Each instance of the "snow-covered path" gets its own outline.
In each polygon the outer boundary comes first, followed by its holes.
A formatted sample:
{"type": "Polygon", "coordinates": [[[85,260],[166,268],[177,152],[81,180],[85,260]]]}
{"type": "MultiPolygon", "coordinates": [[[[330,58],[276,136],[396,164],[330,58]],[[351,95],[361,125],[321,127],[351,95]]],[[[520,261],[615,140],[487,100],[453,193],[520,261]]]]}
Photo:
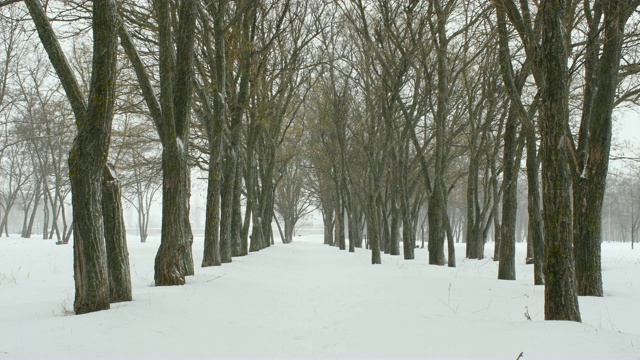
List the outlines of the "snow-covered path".
{"type": "MultiPolygon", "coordinates": [[[[130,238],[134,302],[113,305],[111,310],[79,316],[65,316],[65,310],[73,307],[72,246],[55,246],[42,240],[0,239],[0,359],[26,356],[33,358],[154,358],[217,357],[240,358],[324,357],[339,358],[370,357],[469,358],[514,359],[523,351],[524,359],[575,358],[640,359],[640,316],[637,309],[640,296],[640,253],[615,244],[605,244],[603,260],[606,298],[580,298],[583,323],[543,322],[543,287],[532,286],[532,267],[524,265],[523,248],[518,248],[518,281],[496,281],[497,264],[489,260],[463,260],[464,246],[458,247],[458,268],[434,267],[426,264],[426,252],[418,249],[416,260],[406,261],[399,257],[384,256],[382,265],[370,266],[369,251],[359,250],[353,254],[322,245],[321,236],[302,236],[289,245],[279,244],[221,267],[201,269],[181,287],[153,287],[153,261],[159,240],[155,238],[143,245],[130,238]],[[527,310],[533,321],[525,318],[527,310]]],[[[195,263],[200,265],[202,249],[201,238],[194,245],[195,263]]]]}

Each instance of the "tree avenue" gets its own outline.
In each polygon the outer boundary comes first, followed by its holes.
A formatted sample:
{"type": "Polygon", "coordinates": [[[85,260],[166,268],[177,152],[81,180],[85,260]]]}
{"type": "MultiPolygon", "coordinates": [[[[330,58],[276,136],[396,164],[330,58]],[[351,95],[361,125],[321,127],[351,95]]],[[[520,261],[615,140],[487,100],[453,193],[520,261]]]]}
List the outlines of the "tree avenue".
{"type": "MultiPolygon", "coordinates": [[[[615,109],[633,106],[640,101],[639,63],[640,0],[496,0],[488,2],[453,0],[410,1],[196,0],[137,2],[129,0],[0,1],[0,117],[7,130],[0,138],[0,176],[7,179],[0,189],[0,229],[8,234],[16,225],[25,238],[42,218],[44,239],[55,235],[61,245],[73,238],[76,314],[108,309],[110,302],[132,300],[122,195],[137,212],[140,241],[147,242],[156,192],[161,203],[160,242],[154,266],[155,286],[183,285],[194,272],[192,226],[204,229],[203,267],[222,265],[277,243],[290,244],[309,213],[321,213],[324,243],[346,251],[371,251],[371,264],[381,264],[384,253],[438,266],[456,267],[456,243],[464,242],[464,256],[472,262],[491,256],[498,264],[497,279],[514,281],[518,262],[530,263],[535,285],[545,285],[545,319],[581,321],[577,296],[603,296],[600,243],[617,233],[610,228],[603,238],[603,208],[610,216],[623,180],[608,181],[615,109]],[[206,188],[204,221],[190,211],[192,190],[206,188]],[[78,132],[74,140],[57,136],[73,125],[65,119],[73,119],[78,132]],[[517,259],[516,248],[527,241],[527,259],[517,259]],[[69,191],[73,207],[71,220],[64,214],[69,191]],[[428,248],[427,259],[414,259],[419,246],[428,248]],[[59,147],[70,147],[66,169],[59,147]]],[[[633,206],[630,221],[632,242],[638,227],[633,206]]]]}

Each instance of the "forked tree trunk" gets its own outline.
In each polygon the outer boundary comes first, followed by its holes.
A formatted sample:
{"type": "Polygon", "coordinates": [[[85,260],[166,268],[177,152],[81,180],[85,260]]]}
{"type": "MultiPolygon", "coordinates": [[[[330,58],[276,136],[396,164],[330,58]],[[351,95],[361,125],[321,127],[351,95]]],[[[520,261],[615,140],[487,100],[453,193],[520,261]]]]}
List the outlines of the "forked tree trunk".
{"type": "MultiPolygon", "coordinates": [[[[222,265],[220,249],[220,231],[221,217],[220,213],[221,201],[222,162],[223,141],[222,128],[227,115],[225,110],[226,96],[226,70],[225,33],[223,29],[223,19],[226,12],[227,0],[217,2],[217,8],[208,8],[209,13],[213,13],[213,30],[206,21],[203,25],[203,41],[209,45],[211,35],[214,37],[215,48],[213,50],[210,45],[205,48],[215,85],[212,108],[203,105],[206,115],[203,120],[207,134],[209,151],[209,161],[206,214],[204,241],[204,249],[202,267],[222,265]]],[[[209,104],[208,95],[202,89],[198,88],[198,93],[203,104],[209,104]]]]}
{"type": "Polygon", "coordinates": [[[62,84],[75,116],[78,132],[69,155],[68,161],[73,205],[74,262],[75,295],[74,308],[76,315],[110,308],[109,293],[101,198],[101,189],[104,169],[107,159],[115,98],[115,87],[117,52],[117,11],[115,2],[108,0],[94,0],[93,5],[93,59],[90,89],[87,103],[81,92],[77,81],[48,20],[42,4],[37,0],[27,0],[25,3],[33,19],[40,38],[62,84]]]}
{"type": "MultiPolygon", "coordinates": [[[[172,9],[168,0],[159,0],[154,2],[159,25],[158,31],[161,90],[159,105],[155,100],[140,75],[144,70],[136,69],[144,93],[158,130],[163,147],[162,157],[163,173],[163,205],[161,243],[155,259],[155,286],[180,285],[185,284],[185,276],[193,272],[193,262],[191,254],[191,231],[188,225],[189,171],[187,159],[193,71],[195,27],[197,15],[197,4],[195,0],[185,0],[179,4],[178,15],[179,25],[175,34],[171,30],[172,9]]],[[[127,55],[132,59],[131,52],[127,50],[127,55]]]]}
{"type": "Polygon", "coordinates": [[[573,186],[574,212],[574,254],[576,263],[577,291],[578,295],[603,296],[601,261],[601,217],[607,177],[612,131],[612,112],[615,106],[615,101],[625,25],[629,17],[635,9],[630,7],[630,1],[604,1],[600,4],[604,18],[603,25],[604,31],[600,29],[599,19],[590,25],[594,33],[603,32],[601,58],[597,58],[600,48],[599,34],[588,42],[590,66],[586,68],[587,76],[585,101],[578,152],[581,156],[580,163],[581,171],[575,173],[573,186]]]}

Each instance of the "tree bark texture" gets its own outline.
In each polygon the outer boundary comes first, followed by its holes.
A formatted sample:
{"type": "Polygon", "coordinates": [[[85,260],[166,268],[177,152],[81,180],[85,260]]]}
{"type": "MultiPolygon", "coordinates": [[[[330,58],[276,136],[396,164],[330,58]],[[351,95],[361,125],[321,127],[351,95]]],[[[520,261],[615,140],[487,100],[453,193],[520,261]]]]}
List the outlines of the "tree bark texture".
{"type": "Polygon", "coordinates": [[[428,242],[429,264],[434,265],[444,265],[446,261],[444,253],[444,245],[445,237],[444,220],[442,214],[442,209],[444,206],[444,199],[442,199],[442,192],[439,187],[442,185],[436,182],[434,189],[429,199],[428,210],[428,222],[429,226],[428,231],[428,242]]]}
{"type": "Polygon", "coordinates": [[[380,234],[379,215],[378,216],[377,198],[375,194],[371,193],[367,196],[369,201],[367,213],[368,217],[367,224],[369,243],[371,249],[372,259],[372,264],[381,264],[380,234]]]}
{"type": "Polygon", "coordinates": [[[335,222],[334,219],[334,215],[333,206],[327,206],[326,202],[323,202],[322,205],[323,208],[322,213],[323,217],[324,237],[324,244],[327,245],[333,246],[334,240],[333,235],[335,222]]]}
{"type": "Polygon", "coordinates": [[[517,117],[513,109],[507,119],[505,127],[504,138],[503,165],[504,166],[503,183],[503,202],[501,228],[500,259],[498,273],[498,279],[505,280],[516,280],[515,261],[516,227],[517,203],[517,185],[519,166],[519,157],[517,156],[518,146],[518,124],[517,117]]]}
{"type": "Polygon", "coordinates": [[[569,117],[568,108],[568,96],[569,82],[567,65],[568,55],[565,39],[566,28],[564,16],[565,0],[542,0],[541,11],[543,24],[542,45],[542,66],[544,74],[544,82],[542,90],[540,114],[543,208],[543,226],[546,250],[545,320],[560,320],[581,321],[576,290],[572,242],[572,211],[570,193],[570,183],[568,149],[568,139],[565,133],[569,117]]]}
{"type": "Polygon", "coordinates": [[[204,250],[202,267],[214,266],[218,266],[222,264],[220,252],[219,234],[220,222],[220,188],[221,177],[219,155],[214,156],[213,154],[220,154],[221,146],[220,138],[222,134],[218,134],[213,140],[210,145],[211,155],[209,166],[207,194],[206,218],[204,240],[204,250]]]}
{"type": "Polygon", "coordinates": [[[126,233],[121,200],[121,188],[115,170],[111,164],[105,165],[105,173],[102,188],[102,206],[104,222],[104,231],[109,280],[110,296],[110,302],[113,303],[132,300],[132,290],[130,272],[129,255],[127,245],[126,233]]]}

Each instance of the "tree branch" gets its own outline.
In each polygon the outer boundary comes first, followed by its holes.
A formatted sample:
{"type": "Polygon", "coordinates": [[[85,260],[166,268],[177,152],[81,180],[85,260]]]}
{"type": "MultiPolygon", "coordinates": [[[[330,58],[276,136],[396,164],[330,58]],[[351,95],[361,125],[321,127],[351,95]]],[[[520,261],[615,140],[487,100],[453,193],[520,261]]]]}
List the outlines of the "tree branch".
{"type": "Polygon", "coordinates": [[[85,121],[85,118],[87,106],[80,87],[70,65],[69,64],[41,3],[39,0],[25,0],[25,3],[36,27],[39,37],[61,82],[73,110],[78,128],[80,129],[82,124],[78,122],[85,121]]]}
{"type": "Polygon", "coordinates": [[[144,64],[141,59],[139,54],[137,51],[132,38],[125,25],[122,19],[120,17],[119,35],[121,43],[127,57],[131,63],[136,74],[141,91],[149,110],[160,139],[163,139],[163,132],[162,123],[163,115],[160,106],[156,97],[144,64]]]}
{"type": "Polygon", "coordinates": [[[24,1],[22,0],[6,0],[4,1],[0,1],[0,8],[6,6],[19,2],[24,1]]]}

